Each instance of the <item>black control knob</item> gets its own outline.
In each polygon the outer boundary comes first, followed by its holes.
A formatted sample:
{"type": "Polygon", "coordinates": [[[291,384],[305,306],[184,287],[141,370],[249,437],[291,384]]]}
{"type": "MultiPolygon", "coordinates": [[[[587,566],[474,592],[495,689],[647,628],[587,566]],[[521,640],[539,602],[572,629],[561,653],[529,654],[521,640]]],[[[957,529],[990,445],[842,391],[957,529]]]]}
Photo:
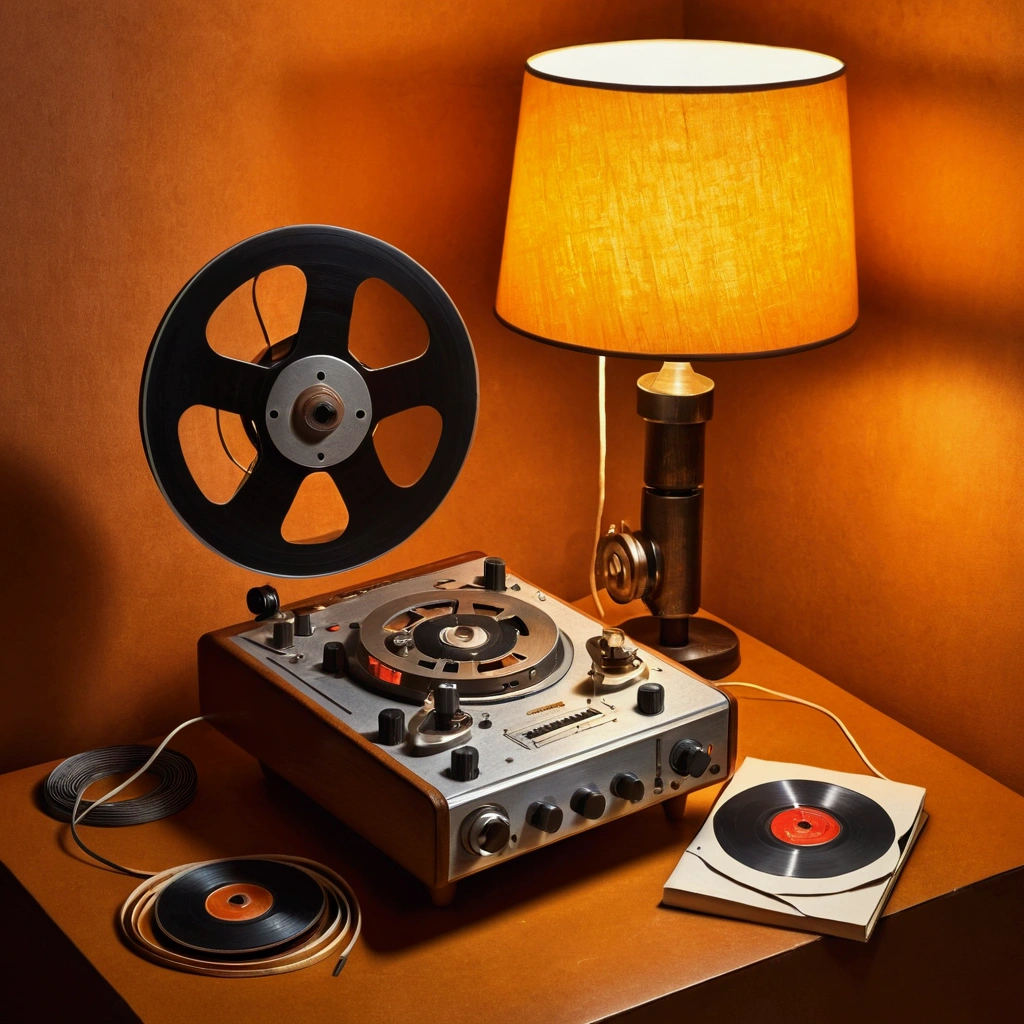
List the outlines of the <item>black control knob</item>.
{"type": "Polygon", "coordinates": [[[614,795],[634,803],[640,802],[643,798],[645,790],[644,782],[632,773],[621,773],[614,777],[611,784],[611,790],[614,795]]]}
{"type": "Polygon", "coordinates": [[[347,658],[343,644],[337,641],[330,641],[324,644],[322,662],[323,672],[331,674],[340,674],[346,672],[347,658]]]}
{"type": "Polygon", "coordinates": [[[462,828],[463,844],[469,852],[481,856],[489,856],[502,852],[507,846],[511,836],[511,827],[508,815],[504,808],[498,805],[486,805],[473,812],[465,821],[462,828]]]}
{"type": "Polygon", "coordinates": [[[443,682],[436,685],[434,689],[434,726],[439,731],[445,731],[451,728],[454,716],[460,709],[459,693],[456,683],[443,682]]]}
{"type": "Polygon", "coordinates": [[[313,628],[310,609],[299,609],[294,612],[295,620],[295,635],[301,637],[307,637],[313,635],[313,628]]]}
{"type": "Polygon", "coordinates": [[[280,600],[277,590],[271,585],[267,585],[252,588],[247,592],[246,599],[247,608],[255,617],[256,621],[265,621],[280,610],[280,600]]]}
{"type": "Polygon", "coordinates": [[[503,559],[495,557],[486,557],[484,561],[484,589],[491,591],[506,591],[506,564],[503,559]]]}
{"type": "Polygon", "coordinates": [[[586,786],[577,789],[570,800],[570,806],[573,811],[590,820],[596,820],[603,815],[606,805],[606,800],[603,794],[594,786],[586,786]]]}
{"type": "Polygon", "coordinates": [[[704,774],[711,762],[711,757],[695,739],[684,739],[679,741],[673,746],[669,760],[672,770],[678,775],[698,778],[704,774]]]}
{"type": "Polygon", "coordinates": [[[563,813],[560,807],[548,801],[540,801],[531,805],[528,811],[528,820],[530,825],[544,832],[552,834],[558,831],[563,821],[563,813]]]}
{"type": "Polygon", "coordinates": [[[279,650],[286,650],[294,647],[294,617],[287,613],[287,617],[276,618],[273,622],[273,632],[270,645],[279,650]]]}
{"type": "Polygon", "coordinates": [[[654,716],[663,713],[665,705],[665,693],[664,688],[661,684],[648,682],[640,685],[637,692],[637,711],[641,714],[647,716],[654,716]]]}
{"type": "Polygon", "coordinates": [[[462,746],[452,750],[449,774],[455,781],[465,782],[473,780],[479,776],[479,753],[476,747],[470,746],[462,746]]]}
{"type": "Polygon", "coordinates": [[[398,708],[384,708],[378,713],[378,742],[383,745],[394,746],[404,742],[406,729],[405,712],[398,708]]]}

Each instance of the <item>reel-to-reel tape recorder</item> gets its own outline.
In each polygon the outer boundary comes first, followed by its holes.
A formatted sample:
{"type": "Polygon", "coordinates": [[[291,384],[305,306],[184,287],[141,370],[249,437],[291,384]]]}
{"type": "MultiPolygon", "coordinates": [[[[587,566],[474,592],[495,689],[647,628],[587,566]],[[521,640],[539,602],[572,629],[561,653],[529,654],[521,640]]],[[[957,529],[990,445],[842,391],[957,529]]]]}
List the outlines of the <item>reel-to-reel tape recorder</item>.
{"type": "MultiPolygon", "coordinates": [[[[201,711],[215,727],[374,843],[428,885],[437,904],[451,899],[457,879],[658,802],[684,800],[687,792],[729,777],[735,754],[736,705],[726,694],[507,571],[502,559],[465,555],[281,608],[273,586],[253,588],[247,600],[256,619],[204,636],[198,643],[201,711]]],[[[188,283],[165,314],[147,356],[140,399],[141,430],[149,464],[165,498],[187,528],[226,559],[257,572],[284,577],[324,577],[377,558],[410,536],[442,502],[463,464],[475,427],[478,388],[473,348],[459,313],[439,284],[407,255],[375,238],[328,226],[297,226],[256,235],[218,256],[188,283]],[[216,354],[206,340],[206,324],[227,295],[259,274],[284,264],[300,268],[307,282],[297,333],[251,363],[216,354]],[[355,291],[369,278],[379,278],[407,297],[428,326],[429,344],[421,357],[371,370],[350,353],[347,340],[355,291]],[[208,500],[191,474],[179,440],[178,421],[195,404],[239,414],[257,454],[235,495],[223,505],[208,500]],[[380,421],[419,404],[436,408],[442,424],[436,453],[417,483],[401,488],[386,475],[373,442],[380,421]],[[305,476],[318,471],[330,473],[350,514],[342,536],[318,543],[292,544],[281,535],[282,522],[305,476]]]]}

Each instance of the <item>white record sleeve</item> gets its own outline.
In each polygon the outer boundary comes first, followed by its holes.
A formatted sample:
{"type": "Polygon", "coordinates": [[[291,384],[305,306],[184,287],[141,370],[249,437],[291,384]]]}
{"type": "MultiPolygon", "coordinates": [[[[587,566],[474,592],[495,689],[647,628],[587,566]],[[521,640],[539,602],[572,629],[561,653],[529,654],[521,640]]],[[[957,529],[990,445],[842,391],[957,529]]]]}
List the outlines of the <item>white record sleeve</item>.
{"type": "Polygon", "coordinates": [[[920,787],[879,779],[874,776],[837,772],[810,766],[747,758],[720,795],[709,817],[683,855],[664,888],[664,903],[679,907],[867,940],[909,851],[926,819],[923,809],[925,791],[920,787]],[[814,878],[768,873],[743,864],[723,849],[715,830],[715,817],[737,795],[766,783],[788,783],[797,780],[832,785],[873,800],[891,821],[894,838],[875,860],[852,871],[814,878]]]}
{"type": "Polygon", "coordinates": [[[844,892],[884,880],[892,873],[899,861],[901,853],[900,841],[910,832],[921,811],[925,794],[924,789],[867,775],[837,772],[805,765],[767,761],[748,757],[722,792],[711,813],[687,851],[740,884],[772,895],[809,896],[844,892]],[[746,790],[770,782],[786,782],[790,780],[805,780],[834,785],[863,795],[876,803],[887,813],[893,824],[894,838],[888,849],[876,860],[862,868],[827,878],[804,878],[769,874],[740,863],[723,849],[715,833],[715,818],[727,802],[746,790]]]}

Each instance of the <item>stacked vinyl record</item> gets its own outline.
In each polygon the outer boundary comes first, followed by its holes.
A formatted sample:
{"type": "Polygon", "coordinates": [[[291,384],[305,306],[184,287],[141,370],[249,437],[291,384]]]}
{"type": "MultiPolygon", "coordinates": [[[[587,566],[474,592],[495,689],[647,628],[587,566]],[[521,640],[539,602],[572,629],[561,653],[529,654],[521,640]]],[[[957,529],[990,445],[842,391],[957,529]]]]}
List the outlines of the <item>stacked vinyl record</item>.
{"type": "Polygon", "coordinates": [[[293,857],[246,857],[186,865],[149,878],[132,893],[121,910],[121,926],[129,941],[146,956],[166,966],[202,974],[246,977],[287,972],[308,966],[334,954],[340,967],[359,934],[359,906],[346,882],[323,865],[293,857]]]}
{"type": "Polygon", "coordinates": [[[664,888],[663,901],[668,905],[867,941],[874,928],[911,849],[926,820],[923,788],[865,775],[837,772],[806,765],[765,761],[748,757],[723,791],[710,816],[683,855],[664,888]]]}
{"type": "Polygon", "coordinates": [[[896,837],[892,820],[879,804],[858,791],[818,780],[788,779],[769,781],[744,790],[719,806],[714,817],[714,833],[723,850],[741,864],[770,875],[803,878],[830,878],[865,868],[886,854],[896,837]]]}

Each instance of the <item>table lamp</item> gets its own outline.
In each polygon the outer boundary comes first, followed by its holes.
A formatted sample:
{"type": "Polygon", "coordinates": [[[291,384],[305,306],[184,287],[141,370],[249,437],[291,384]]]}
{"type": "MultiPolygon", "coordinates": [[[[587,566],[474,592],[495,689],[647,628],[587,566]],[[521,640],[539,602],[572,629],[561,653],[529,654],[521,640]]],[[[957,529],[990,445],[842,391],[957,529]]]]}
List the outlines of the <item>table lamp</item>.
{"type": "Polygon", "coordinates": [[[640,529],[608,532],[596,547],[595,572],[613,600],[623,603],[640,598],[652,614],[624,622],[625,633],[668,654],[707,678],[720,678],[739,666],[739,639],[722,624],[695,616],[700,603],[704,433],[713,408],[713,381],[691,369],[690,362],[778,355],[825,344],[850,333],[858,316],[849,138],[844,65],[832,57],[803,50],[715,41],[649,40],[576,46],[538,54],[527,61],[495,311],[504,326],[539,341],[600,354],[664,361],[661,369],[637,380],[637,411],[647,424],[640,529]]]}

